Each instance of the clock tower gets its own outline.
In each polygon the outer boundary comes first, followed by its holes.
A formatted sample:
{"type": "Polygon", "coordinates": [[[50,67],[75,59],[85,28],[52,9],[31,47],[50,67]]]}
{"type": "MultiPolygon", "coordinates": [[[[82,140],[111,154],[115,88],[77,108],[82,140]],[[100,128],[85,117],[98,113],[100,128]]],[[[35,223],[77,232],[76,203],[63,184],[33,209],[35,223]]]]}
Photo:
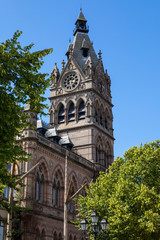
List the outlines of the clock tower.
{"type": "Polygon", "coordinates": [[[101,51],[96,55],[95,51],[88,35],[89,29],[87,25],[87,21],[84,16],[81,9],[78,18],[75,24],[74,37],[73,43],[70,43],[66,53],[67,58],[67,62],[62,61],[62,69],[60,73],[56,63],[51,73],[53,78],[50,90],[50,128],[56,129],[61,137],[68,135],[69,138],[73,144],[72,150],[78,154],[100,166],[103,169],[107,168],[113,161],[113,142],[114,144],[113,129],[112,100],[110,86],[111,88],[111,82],[108,73],[104,70],[101,51]]]}

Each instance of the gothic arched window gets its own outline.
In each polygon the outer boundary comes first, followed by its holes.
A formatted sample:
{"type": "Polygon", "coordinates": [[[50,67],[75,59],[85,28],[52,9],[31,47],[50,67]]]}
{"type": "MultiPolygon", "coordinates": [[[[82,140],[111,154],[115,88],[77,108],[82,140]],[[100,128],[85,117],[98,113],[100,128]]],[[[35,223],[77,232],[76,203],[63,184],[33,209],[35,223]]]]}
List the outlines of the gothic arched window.
{"type": "Polygon", "coordinates": [[[45,234],[46,236],[45,231],[43,228],[42,232],[41,237],[42,240],[45,240],[45,234]]]}
{"type": "Polygon", "coordinates": [[[68,122],[76,120],[75,119],[75,108],[73,102],[72,102],[69,107],[68,114],[68,122]]]}
{"type": "Polygon", "coordinates": [[[53,240],[58,240],[56,231],[55,230],[53,240]]]}
{"type": "Polygon", "coordinates": [[[61,231],[59,234],[59,240],[60,240],[64,239],[62,237],[61,231]]]}
{"type": "Polygon", "coordinates": [[[78,110],[78,120],[84,119],[85,117],[85,105],[83,100],[82,100],[79,105],[78,110]]]}
{"type": "Polygon", "coordinates": [[[108,153],[104,152],[104,165],[107,169],[107,154],[108,153]]]}
{"type": "Polygon", "coordinates": [[[95,119],[97,123],[98,121],[98,114],[96,108],[95,109],[95,119]]]}
{"type": "Polygon", "coordinates": [[[103,123],[102,114],[100,112],[100,124],[103,125],[103,123]]]}
{"type": "Polygon", "coordinates": [[[38,202],[40,194],[39,191],[39,183],[40,185],[39,180],[39,174],[37,172],[36,181],[36,199],[38,202]]]}
{"type": "Polygon", "coordinates": [[[105,118],[105,128],[108,129],[108,125],[107,118],[105,118]]]}
{"type": "Polygon", "coordinates": [[[44,176],[42,170],[43,169],[39,166],[37,175],[36,176],[35,192],[35,195],[36,201],[40,201],[41,203],[43,202],[44,190],[44,176]]]}
{"type": "Polygon", "coordinates": [[[99,162],[99,152],[97,146],[96,149],[96,162],[99,162]]]}
{"type": "Polygon", "coordinates": [[[64,105],[62,104],[59,110],[58,115],[58,123],[60,124],[65,122],[65,116],[64,105]]]}
{"type": "Polygon", "coordinates": [[[55,207],[60,207],[60,192],[61,188],[60,183],[58,176],[58,175],[56,172],[53,184],[52,198],[52,202],[54,207],[57,206],[55,207]]]}
{"type": "MultiPolygon", "coordinates": [[[[74,201],[73,200],[69,202],[68,207],[68,211],[72,213],[74,212],[74,201]]],[[[69,198],[72,197],[75,192],[75,189],[73,185],[71,188],[71,190],[69,196],[69,198]]]]}

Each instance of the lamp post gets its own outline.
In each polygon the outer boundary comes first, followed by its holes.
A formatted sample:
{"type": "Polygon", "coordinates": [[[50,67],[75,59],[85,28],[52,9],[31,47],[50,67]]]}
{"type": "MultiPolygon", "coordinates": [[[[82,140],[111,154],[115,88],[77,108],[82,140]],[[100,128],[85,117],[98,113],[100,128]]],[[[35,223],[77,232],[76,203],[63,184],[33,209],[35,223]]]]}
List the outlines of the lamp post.
{"type": "MultiPolygon", "coordinates": [[[[99,217],[95,211],[91,214],[91,216],[92,228],[94,236],[94,239],[96,240],[97,235],[99,234],[101,230],[104,232],[108,229],[108,223],[106,219],[104,217],[101,221],[100,224],[98,223],[99,217]]],[[[88,228],[88,223],[85,218],[81,221],[80,226],[81,224],[81,229],[82,231],[86,231],[88,228]]]]}

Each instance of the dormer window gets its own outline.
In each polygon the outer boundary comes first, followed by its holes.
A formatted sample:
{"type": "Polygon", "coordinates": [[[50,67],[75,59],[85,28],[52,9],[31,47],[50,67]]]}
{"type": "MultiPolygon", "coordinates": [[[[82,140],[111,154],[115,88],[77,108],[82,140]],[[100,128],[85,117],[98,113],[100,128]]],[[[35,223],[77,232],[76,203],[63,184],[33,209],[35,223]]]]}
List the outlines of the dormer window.
{"type": "Polygon", "coordinates": [[[82,51],[83,57],[88,57],[88,55],[89,49],[85,48],[83,48],[82,51]]]}

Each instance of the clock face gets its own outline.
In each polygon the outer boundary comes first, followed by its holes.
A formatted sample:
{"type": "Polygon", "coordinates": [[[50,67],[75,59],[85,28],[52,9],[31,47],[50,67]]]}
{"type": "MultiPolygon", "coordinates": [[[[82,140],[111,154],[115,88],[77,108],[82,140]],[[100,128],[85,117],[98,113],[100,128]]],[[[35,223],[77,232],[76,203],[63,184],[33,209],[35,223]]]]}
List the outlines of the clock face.
{"type": "Polygon", "coordinates": [[[70,90],[72,90],[76,88],[78,84],[79,80],[78,82],[78,75],[77,77],[76,73],[73,72],[69,74],[64,77],[63,82],[64,83],[62,83],[64,88],[69,91],[70,90]]]}

